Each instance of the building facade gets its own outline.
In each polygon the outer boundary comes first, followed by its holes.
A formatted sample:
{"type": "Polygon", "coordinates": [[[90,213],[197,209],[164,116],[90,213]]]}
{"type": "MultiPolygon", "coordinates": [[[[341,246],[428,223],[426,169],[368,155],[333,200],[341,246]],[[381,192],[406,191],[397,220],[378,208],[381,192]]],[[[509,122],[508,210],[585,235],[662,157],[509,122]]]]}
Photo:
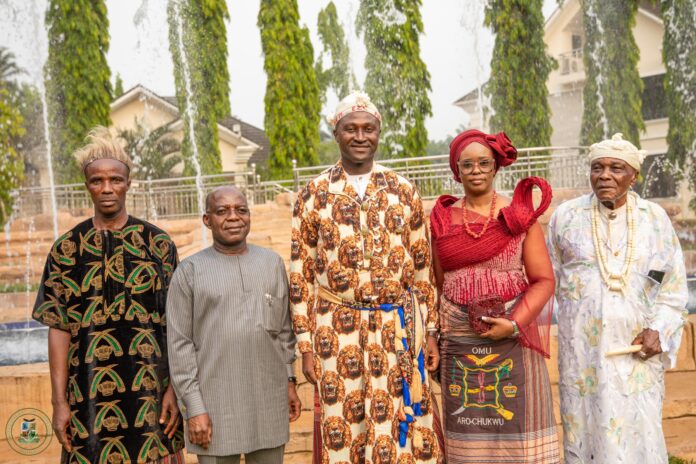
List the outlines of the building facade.
{"type": "MultiPolygon", "coordinates": [[[[180,114],[176,97],[162,97],[140,85],[136,85],[114,100],[111,105],[111,113],[112,129],[117,130],[135,128],[136,120],[151,130],[166,124],[171,124],[172,134],[177,140],[182,141],[184,134],[184,122],[180,114]]],[[[252,163],[262,164],[266,162],[268,157],[269,143],[263,131],[230,115],[218,124],[219,143],[222,171],[225,173],[246,172],[252,163]]],[[[180,173],[183,169],[183,162],[175,168],[175,173],[180,173]]]]}
{"type": "MultiPolygon", "coordinates": [[[[641,135],[639,143],[648,153],[642,172],[643,178],[636,188],[645,197],[669,200],[669,206],[675,207],[682,217],[693,217],[693,212],[689,210],[688,203],[692,195],[685,183],[679,183],[666,171],[664,155],[667,151],[668,124],[663,83],[665,71],[662,55],[664,27],[658,7],[646,2],[641,2],[636,17],[636,23],[633,30],[635,39],[640,52],[638,71],[644,85],[642,108],[645,130],[641,135]]],[[[547,83],[553,131],[551,142],[553,146],[579,146],[583,108],[583,90],[586,78],[583,60],[583,49],[585,42],[582,7],[579,0],[565,0],[547,20],[545,26],[545,41],[548,53],[558,61],[558,68],[550,73],[547,83]]],[[[479,102],[486,100],[479,97],[479,89],[474,89],[453,103],[470,115],[470,127],[489,130],[485,109],[481,110],[479,102]]]]}

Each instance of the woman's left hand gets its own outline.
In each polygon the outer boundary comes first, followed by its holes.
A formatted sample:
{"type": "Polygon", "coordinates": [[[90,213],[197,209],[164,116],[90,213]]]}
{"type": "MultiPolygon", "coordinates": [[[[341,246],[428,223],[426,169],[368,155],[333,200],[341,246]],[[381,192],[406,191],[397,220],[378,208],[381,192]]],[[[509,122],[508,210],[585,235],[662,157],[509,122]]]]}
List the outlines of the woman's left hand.
{"type": "Polygon", "coordinates": [[[491,324],[491,328],[487,331],[479,335],[484,338],[489,338],[496,341],[511,337],[514,332],[513,324],[509,319],[503,318],[493,318],[484,316],[480,319],[485,323],[491,324]]]}
{"type": "Polygon", "coordinates": [[[436,372],[439,366],[440,358],[438,343],[436,338],[430,335],[428,335],[426,339],[425,360],[426,358],[425,366],[428,371],[432,373],[436,372]]]}

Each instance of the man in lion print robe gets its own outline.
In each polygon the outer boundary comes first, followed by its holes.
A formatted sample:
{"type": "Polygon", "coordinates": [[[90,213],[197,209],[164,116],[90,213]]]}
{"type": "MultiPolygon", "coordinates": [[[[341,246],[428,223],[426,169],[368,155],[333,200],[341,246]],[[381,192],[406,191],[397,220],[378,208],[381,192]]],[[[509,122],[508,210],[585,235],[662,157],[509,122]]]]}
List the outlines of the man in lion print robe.
{"type": "Polygon", "coordinates": [[[126,195],[130,184],[131,160],[104,127],[90,132],[89,143],[75,154],[85,177],[86,185],[94,206],[94,216],[63,234],[52,247],[47,259],[33,313],[34,319],[48,326],[49,362],[52,389],[53,431],[63,448],[62,464],[142,463],[183,464],[183,429],[174,391],[169,381],[165,320],[166,292],[177,261],[177,251],[169,236],[153,225],[127,214],[126,195]]]}
{"type": "Polygon", "coordinates": [[[299,193],[294,207],[291,253],[290,296],[293,313],[293,323],[303,361],[303,374],[319,389],[319,423],[314,432],[321,434],[320,449],[315,448],[314,463],[436,463],[440,458],[441,452],[433,427],[433,414],[427,370],[436,370],[439,360],[436,339],[438,317],[435,306],[435,290],[431,282],[429,243],[421,199],[415,186],[392,171],[373,162],[379,140],[381,116],[365,94],[355,92],[340,102],[333,121],[334,135],[341,152],[341,160],[307,184],[299,193]]]}

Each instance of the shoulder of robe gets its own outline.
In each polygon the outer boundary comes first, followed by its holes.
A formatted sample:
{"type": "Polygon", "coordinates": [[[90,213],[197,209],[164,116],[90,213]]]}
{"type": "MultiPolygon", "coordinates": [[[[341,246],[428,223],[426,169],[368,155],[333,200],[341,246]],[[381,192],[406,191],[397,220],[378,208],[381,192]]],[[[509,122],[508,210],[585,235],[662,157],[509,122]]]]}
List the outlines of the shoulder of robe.
{"type": "Polygon", "coordinates": [[[277,264],[278,262],[283,263],[282,257],[276,252],[272,249],[252,244],[248,244],[249,251],[254,253],[260,258],[269,262],[270,263],[277,264]]]}
{"type": "Polygon", "coordinates": [[[645,212],[649,216],[651,221],[657,220],[663,222],[669,223],[671,226],[671,220],[668,214],[664,208],[658,204],[654,202],[644,199],[636,195],[636,204],[638,209],[645,212]]]}
{"type": "Polygon", "coordinates": [[[189,256],[181,261],[178,266],[176,272],[182,271],[183,272],[188,272],[192,269],[196,267],[199,263],[204,262],[209,260],[211,252],[213,251],[211,247],[207,247],[189,256]]]}
{"type": "Polygon", "coordinates": [[[586,194],[579,197],[565,201],[557,206],[552,214],[550,222],[560,224],[570,220],[580,212],[587,208],[591,207],[591,194],[586,194]]]}
{"type": "Polygon", "coordinates": [[[411,189],[411,191],[415,193],[419,193],[417,188],[414,183],[405,177],[398,173],[388,168],[384,168],[387,170],[383,172],[392,172],[397,175],[396,176],[398,180],[399,184],[407,187],[411,189]]]}
{"type": "Polygon", "coordinates": [[[152,232],[154,236],[159,236],[164,235],[173,245],[173,242],[170,236],[167,232],[155,225],[149,222],[139,218],[131,216],[131,222],[134,224],[139,224],[144,226],[152,232]]]}
{"type": "Polygon", "coordinates": [[[83,221],[75,226],[69,230],[60,235],[53,243],[51,247],[51,253],[57,252],[60,245],[64,240],[69,239],[76,241],[80,241],[80,234],[84,235],[91,229],[92,225],[92,218],[83,221]]]}

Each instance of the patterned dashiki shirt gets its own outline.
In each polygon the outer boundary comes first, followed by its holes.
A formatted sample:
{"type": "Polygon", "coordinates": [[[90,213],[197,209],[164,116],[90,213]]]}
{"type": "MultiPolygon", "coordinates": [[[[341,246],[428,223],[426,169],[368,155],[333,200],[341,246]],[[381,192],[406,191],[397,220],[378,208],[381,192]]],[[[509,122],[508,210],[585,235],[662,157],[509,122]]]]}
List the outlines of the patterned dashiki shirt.
{"type": "Polygon", "coordinates": [[[125,226],[119,231],[97,230],[90,219],[81,223],[60,237],[53,245],[47,259],[33,313],[34,319],[50,327],[70,332],[68,396],[71,412],[72,453],[63,452],[62,463],[141,463],[159,460],[184,448],[183,429],[179,429],[171,440],[165,436],[158,420],[163,396],[169,382],[166,342],[165,314],[166,292],[178,259],[175,245],[166,233],[145,221],[130,217],[125,226]]]}

